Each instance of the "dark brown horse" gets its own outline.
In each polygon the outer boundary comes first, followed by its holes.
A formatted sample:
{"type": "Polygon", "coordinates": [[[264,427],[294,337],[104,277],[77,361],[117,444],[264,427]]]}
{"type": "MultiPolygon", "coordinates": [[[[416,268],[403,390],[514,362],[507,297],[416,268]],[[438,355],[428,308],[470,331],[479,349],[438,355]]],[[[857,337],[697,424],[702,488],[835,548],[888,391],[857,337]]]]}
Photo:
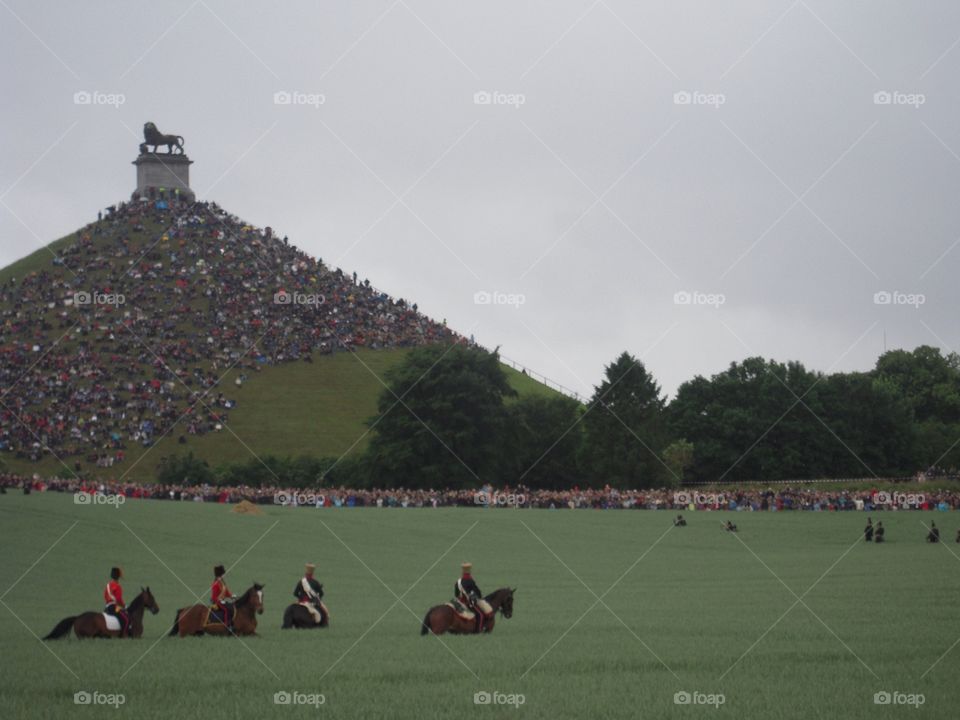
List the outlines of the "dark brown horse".
{"type": "MultiPolygon", "coordinates": [[[[422,621],[421,635],[425,635],[431,632],[438,635],[447,632],[458,634],[475,634],[479,632],[476,620],[463,618],[449,603],[431,607],[422,621]]],[[[516,588],[501,588],[484,598],[493,609],[493,616],[483,631],[492,632],[497,611],[501,612],[504,618],[509,619],[513,613],[513,598],[516,588]]]]}
{"type": "Polygon", "coordinates": [[[177,610],[174,623],[169,635],[187,636],[208,634],[221,636],[228,635],[255,635],[257,625],[256,614],[263,614],[263,585],[255,583],[235,601],[233,609],[234,613],[232,626],[228,627],[221,621],[210,618],[210,607],[204,604],[197,604],[177,610]]]}
{"type": "Polygon", "coordinates": [[[326,607],[322,602],[318,601],[315,606],[321,617],[321,621],[317,623],[313,616],[305,606],[299,603],[290,604],[286,609],[283,616],[282,625],[282,629],[300,629],[325,628],[329,626],[329,613],[326,607]]]}
{"type": "MultiPolygon", "coordinates": [[[[98,637],[105,638],[120,637],[120,630],[109,630],[102,612],[88,611],[76,616],[67,617],[60,621],[43,640],[56,639],[68,635],[72,627],[78,638],[98,637]]],[[[127,609],[129,620],[129,629],[128,636],[138,638],[143,635],[143,620],[144,610],[149,609],[153,615],[159,613],[159,608],[149,588],[141,588],[141,592],[131,603],[127,609]]]]}

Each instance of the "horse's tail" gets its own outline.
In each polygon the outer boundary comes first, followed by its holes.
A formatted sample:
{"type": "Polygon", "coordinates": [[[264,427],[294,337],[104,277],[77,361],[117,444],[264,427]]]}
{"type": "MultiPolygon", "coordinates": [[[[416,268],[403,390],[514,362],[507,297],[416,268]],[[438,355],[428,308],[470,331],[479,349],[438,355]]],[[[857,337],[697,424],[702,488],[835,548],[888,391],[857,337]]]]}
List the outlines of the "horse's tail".
{"type": "Polygon", "coordinates": [[[179,634],[179,625],[180,615],[182,608],[176,611],[175,619],[172,627],[167,636],[173,636],[179,634]]]}
{"type": "Polygon", "coordinates": [[[283,616],[283,620],[281,629],[289,629],[293,627],[292,614],[293,616],[293,610],[292,606],[288,606],[285,611],[283,616]]]}
{"type": "Polygon", "coordinates": [[[421,636],[426,635],[431,631],[431,629],[428,623],[432,610],[431,608],[427,612],[422,622],[422,625],[420,633],[421,636]]]}
{"type": "Polygon", "coordinates": [[[43,638],[44,640],[57,639],[69,633],[77,616],[72,616],[62,619],[49,634],[43,638]]]}

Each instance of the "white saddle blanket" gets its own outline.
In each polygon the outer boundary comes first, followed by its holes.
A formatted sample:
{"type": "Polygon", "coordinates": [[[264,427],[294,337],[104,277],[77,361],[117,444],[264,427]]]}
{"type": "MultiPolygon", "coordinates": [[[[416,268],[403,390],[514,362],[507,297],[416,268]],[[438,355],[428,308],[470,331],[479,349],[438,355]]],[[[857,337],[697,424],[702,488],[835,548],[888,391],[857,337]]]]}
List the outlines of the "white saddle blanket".
{"type": "Polygon", "coordinates": [[[106,613],[102,613],[103,615],[106,626],[109,631],[120,631],[121,627],[120,620],[116,616],[106,613]]]}
{"type": "Polygon", "coordinates": [[[454,610],[455,613],[466,620],[472,620],[477,616],[474,612],[468,609],[462,607],[459,607],[453,603],[449,602],[445,604],[454,610]]]}

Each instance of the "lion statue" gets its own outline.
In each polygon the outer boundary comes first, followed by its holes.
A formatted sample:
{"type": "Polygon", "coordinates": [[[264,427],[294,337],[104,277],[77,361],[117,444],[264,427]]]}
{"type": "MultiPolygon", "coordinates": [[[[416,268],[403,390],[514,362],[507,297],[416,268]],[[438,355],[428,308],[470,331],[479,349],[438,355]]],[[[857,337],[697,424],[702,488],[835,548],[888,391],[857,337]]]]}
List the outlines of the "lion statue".
{"type": "Polygon", "coordinates": [[[166,146],[168,154],[172,154],[176,152],[183,155],[184,151],[183,147],[184,141],[183,136],[162,134],[153,122],[146,122],[143,129],[145,142],[139,145],[141,154],[147,153],[147,146],[153,146],[153,153],[155,154],[160,146],[166,146]]]}

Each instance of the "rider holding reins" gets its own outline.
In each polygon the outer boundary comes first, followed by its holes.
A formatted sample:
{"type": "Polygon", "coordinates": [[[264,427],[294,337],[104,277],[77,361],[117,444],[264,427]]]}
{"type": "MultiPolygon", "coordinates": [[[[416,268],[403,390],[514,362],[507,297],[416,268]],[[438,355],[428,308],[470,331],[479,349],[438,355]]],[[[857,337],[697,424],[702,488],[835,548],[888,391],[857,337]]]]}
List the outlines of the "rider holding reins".
{"type": "Polygon", "coordinates": [[[228,602],[232,600],[233,596],[224,579],[225,569],[223,565],[219,565],[214,568],[215,579],[211,587],[211,603],[214,609],[219,610],[222,614],[224,625],[229,626],[232,603],[228,602]]]}
{"type": "Polygon", "coordinates": [[[462,573],[455,585],[455,596],[458,601],[478,614],[479,618],[478,631],[482,632],[493,617],[494,611],[488,602],[484,599],[478,586],[471,574],[472,563],[464,562],[461,566],[462,573]]]}
{"type": "Polygon", "coordinates": [[[121,567],[112,567],[110,575],[110,580],[107,584],[104,591],[105,612],[113,616],[118,618],[121,626],[120,637],[126,637],[128,632],[129,618],[123,598],[123,592],[119,581],[123,576],[121,567]]]}
{"type": "Polygon", "coordinates": [[[305,573],[295,588],[294,593],[298,600],[298,603],[308,611],[317,625],[321,624],[323,618],[320,611],[320,607],[326,610],[321,601],[322,593],[322,586],[314,577],[315,565],[308,562],[305,566],[305,573]]]}

